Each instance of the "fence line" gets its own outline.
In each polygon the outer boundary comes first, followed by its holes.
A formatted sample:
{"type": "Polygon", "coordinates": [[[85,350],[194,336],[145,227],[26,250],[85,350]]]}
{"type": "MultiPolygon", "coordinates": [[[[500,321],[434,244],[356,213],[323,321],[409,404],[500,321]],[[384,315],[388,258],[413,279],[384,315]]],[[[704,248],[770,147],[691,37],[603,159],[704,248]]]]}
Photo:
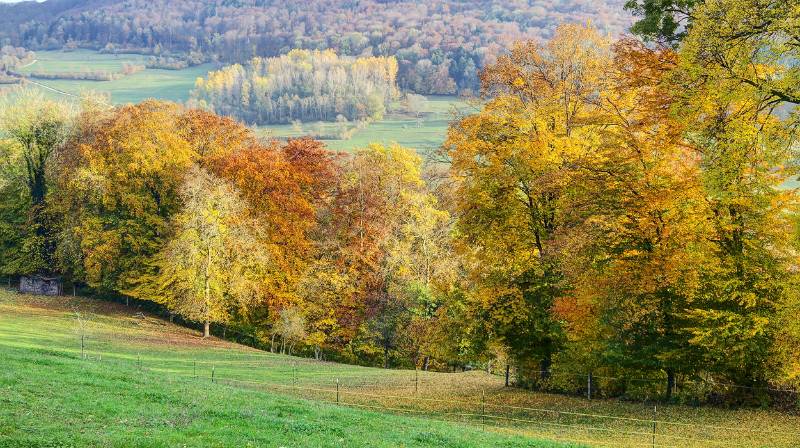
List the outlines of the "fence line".
{"type": "MultiPolygon", "coordinates": [[[[649,432],[623,430],[576,424],[566,424],[527,419],[523,419],[488,413],[461,413],[386,406],[368,405],[360,403],[347,402],[342,400],[336,404],[342,405],[425,415],[427,419],[431,414],[438,415],[462,417],[470,417],[476,419],[485,418],[510,421],[585,431],[607,432],[617,434],[650,437],[654,434],[649,432]]],[[[255,381],[227,378],[220,381],[230,383],[238,383],[277,387],[290,390],[300,390],[336,394],[336,389],[325,389],[286,385],[281,383],[255,381]]],[[[728,447],[743,446],[732,442],[709,439],[704,439],[660,433],[656,433],[656,437],[685,441],[709,443],[722,445],[728,447]]],[[[347,395],[364,396],[372,398],[382,398],[403,399],[445,402],[445,400],[439,400],[366,393],[340,390],[340,395],[347,395]]],[[[649,424],[654,423],[669,423],[665,421],[653,420],[633,419],[634,421],[649,424]]],[[[670,446],[672,445],[654,444],[650,442],[633,443],[644,446],[670,446]]],[[[594,440],[579,440],[583,442],[609,444],[613,443],[594,440]]],[[[602,417],[615,417],[597,414],[578,414],[583,416],[602,417]]],[[[552,438],[552,434],[539,432],[539,434],[552,438]]],[[[561,411],[547,410],[551,412],[567,414],[561,411]]],[[[330,403],[336,403],[330,400],[320,400],[330,403]]],[[[800,435],[800,434],[789,433],[789,435],[800,435]]],[[[570,441],[580,441],[575,438],[570,441]]],[[[452,420],[438,420],[451,422],[452,420]]]]}
{"type": "MultiPolygon", "coordinates": [[[[405,402],[431,402],[451,405],[458,404],[475,408],[488,406],[497,409],[508,409],[541,413],[622,421],[646,424],[657,424],[663,426],[678,426],[774,436],[779,435],[800,438],[800,432],[777,431],[673,421],[577,412],[492,403],[484,401],[446,400],[427,397],[379,394],[348,390],[343,390],[340,394],[382,399],[401,400],[405,402]]],[[[631,436],[655,436],[668,439],[737,446],[728,442],[658,433],[653,433],[596,427],[577,424],[556,423],[518,418],[505,415],[499,415],[483,411],[479,414],[438,411],[432,411],[384,406],[378,406],[374,408],[399,412],[415,412],[430,417],[431,413],[448,416],[500,420],[579,430],[589,432],[605,432],[631,436]]],[[[170,372],[179,377],[198,378],[197,376],[185,375],[173,368],[192,370],[200,364],[214,368],[221,363],[224,367],[249,366],[258,368],[277,367],[296,368],[297,364],[310,365],[325,365],[318,360],[290,361],[273,360],[271,355],[254,355],[262,356],[271,362],[228,360],[221,361],[201,360],[171,360],[160,358],[148,358],[149,361],[156,361],[159,365],[148,370],[170,372]]],[[[226,372],[218,370],[216,381],[228,383],[233,382],[278,387],[290,390],[302,390],[335,395],[336,389],[314,388],[270,382],[247,380],[221,376],[226,372]]],[[[293,382],[298,378],[362,378],[365,376],[356,374],[336,376],[336,372],[305,372],[301,377],[293,375],[293,382]]],[[[147,370],[142,364],[140,353],[135,354],[129,353],[121,356],[116,354],[103,357],[136,363],[139,370],[147,370]]],[[[431,376],[447,377],[452,374],[433,372],[425,372],[431,376]]],[[[413,385],[417,379],[402,380],[402,384],[413,385]]],[[[344,402],[347,406],[367,406],[359,404],[344,402]]],[[[642,443],[648,446],[660,446],[653,443],[642,443]]],[[[553,438],[553,434],[547,434],[548,438],[553,438]]],[[[598,440],[590,443],[604,443],[598,440]]],[[[386,372],[374,372],[378,375],[386,372]]]]}
{"type": "MultiPolygon", "coordinates": [[[[704,429],[713,429],[727,431],[747,432],[757,434],[776,434],[800,437],[800,432],[790,432],[712,425],[687,422],[680,422],[647,418],[642,418],[618,416],[551,409],[520,406],[487,402],[467,401],[455,399],[440,399],[428,397],[410,396],[403,396],[351,391],[343,391],[342,394],[358,395],[367,397],[418,401],[448,404],[458,404],[470,407],[478,407],[482,405],[495,408],[508,409],[540,413],[548,413],[572,416],[623,421],[647,424],[656,423],[660,425],[689,426],[704,429]]],[[[228,377],[228,380],[244,383],[292,388],[297,388],[300,386],[286,385],[281,383],[249,380],[243,380],[238,378],[228,377]]],[[[308,390],[335,393],[333,389],[304,388],[308,390]]]]}
{"type": "MultiPolygon", "coordinates": [[[[431,414],[450,416],[481,418],[487,418],[495,420],[502,420],[586,431],[601,431],[629,436],[641,436],[650,437],[654,433],[595,427],[578,424],[555,423],[537,420],[524,419],[489,413],[463,413],[384,406],[367,405],[349,402],[339,402],[349,406],[365,407],[400,412],[423,414],[427,417],[431,414]]],[[[800,437],[800,433],[796,433],[780,431],[756,430],[747,428],[739,428],[651,419],[645,419],[598,414],[582,413],[558,410],[494,404],[490,406],[497,407],[574,416],[619,420],[630,422],[648,424],[689,426],[704,429],[717,429],[729,431],[737,431],[755,434],[783,435],[795,437],[800,437]]],[[[479,405],[488,403],[469,402],[458,400],[443,400],[424,397],[403,397],[391,395],[368,393],[356,391],[340,390],[340,394],[382,399],[397,399],[409,401],[425,401],[450,404],[454,403],[477,407],[479,405]]],[[[336,395],[336,389],[315,388],[295,385],[289,385],[275,382],[255,381],[228,377],[217,380],[226,383],[237,383],[276,387],[288,390],[300,390],[336,395]]],[[[742,446],[728,441],[674,435],[657,432],[656,437],[685,441],[717,444],[727,446],[742,446]]],[[[659,444],[641,443],[648,446],[659,446],[659,444]]],[[[604,443],[598,440],[591,443],[604,443]]],[[[552,433],[547,435],[552,438],[552,433]]]]}
{"type": "MultiPolygon", "coordinates": [[[[602,419],[617,420],[642,423],[655,423],[662,425],[692,427],[699,428],[773,435],[798,436],[800,433],[795,433],[782,431],[760,430],[756,429],[671,421],[586,413],[494,403],[488,402],[483,403],[452,399],[445,400],[426,397],[404,397],[393,395],[372,395],[376,398],[407,399],[450,404],[459,404],[467,406],[478,406],[483,405],[494,408],[509,409],[531,412],[545,413],[602,419]]],[[[336,375],[336,372],[306,372],[295,378],[300,379],[314,377],[330,377],[364,379],[364,375],[336,375]]],[[[163,358],[155,359],[163,364],[178,364],[187,363],[187,368],[191,368],[193,364],[217,365],[221,362],[212,361],[168,360],[163,358]]],[[[251,365],[255,367],[267,367],[263,362],[239,362],[235,360],[227,360],[221,363],[233,366],[251,365]]],[[[284,362],[279,361],[270,365],[292,368],[295,363],[291,361],[284,362]]],[[[141,365],[140,357],[131,354],[115,358],[131,359],[141,365]]],[[[254,384],[273,385],[279,385],[279,383],[272,383],[237,380],[254,384]]],[[[412,378],[402,383],[411,388],[416,381],[412,378]]],[[[304,360],[303,364],[318,365],[319,361],[313,360],[304,360]]],[[[441,375],[446,376],[452,374],[436,372],[426,372],[431,375],[441,375]]],[[[393,383],[376,381],[374,385],[386,384],[393,385],[393,383]]],[[[370,395],[365,393],[349,391],[345,393],[355,394],[370,395]]],[[[331,392],[322,388],[318,390],[331,392]]],[[[383,372],[376,372],[375,375],[379,375],[383,372]]],[[[255,355],[268,357],[270,355],[255,355]]]]}
{"type": "MultiPolygon", "coordinates": [[[[703,381],[684,379],[676,383],[683,384],[690,384],[702,386],[727,387],[750,390],[762,390],[796,394],[800,394],[800,390],[762,386],[750,386],[711,380],[703,381]]],[[[272,361],[276,364],[296,362],[305,364],[326,365],[324,364],[339,365],[334,362],[296,357],[291,361],[275,360],[274,356],[289,356],[269,353],[261,355],[245,355],[250,356],[264,357],[264,360],[250,360],[240,361],[236,360],[226,361],[228,363],[242,366],[247,365],[259,366],[266,361],[272,361]]],[[[632,378],[597,375],[591,372],[592,380],[606,380],[639,383],[664,383],[667,378],[632,378]]],[[[553,377],[571,377],[583,379],[587,378],[591,373],[531,370],[527,372],[540,375],[544,373],[553,377]]],[[[418,372],[423,375],[453,375],[449,372],[436,372],[420,370],[418,372]]],[[[314,372],[306,375],[335,376],[336,372],[314,372]]],[[[484,371],[481,369],[473,369],[473,371],[484,371]]]]}
{"type": "MultiPolygon", "coordinates": [[[[580,372],[531,370],[527,372],[540,375],[545,374],[555,377],[571,377],[584,379],[591,375],[592,381],[601,380],[622,381],[628,383],[664,383],[667,378],[630,378],[599,375],[589,372],[580,372]]],[[[790,389],[765,386],[752,386],[713,381],[681,380],[678,384],[691,384],[701,386],[726,387],[749,390],[761,390],[784,393],[788,393],[800,396],[800,390],[796,389],[790,389]]],[[[259,354],[247,354],[244,356],[259,358],[261,359],[240,361],[238,360],[229,360],[231,364],[243,365],[250,364],[256,366],[266,361],[271,361],[280,363],[285,361],[273,359],[279,354],[271,353],[259,354]]],[[[337,363],[330,361],[317,360],[298,357],[292,357],[294,358],[291,362],[307,364],[324,364],[336,365],[337,363]]],[[[436,375],[440,374],[449,375],[449,372],[441,372],[419,371],[426,375],[436,375]]],[[[244,336],[254,337],[256,336],[241,333],[232,329],[228,330],[244,336]]],[[[163,359],[163,361],[175,361],[173,360],[163,359]]],[[[324,373],[320,373],[319,376],[324,376],[324,373]]],[[[335,375],[334,372],[329,375],[335,375]]]]}
{"type": "MultiPolygon", "coordinates": [[[[545,374],[552,376],[571,376],[577,378],[584,379],[591,375],[592,379],[645,383],[664,383],[667,378],[633,378],[617,377],[598,375],[589,372],[585,373],[552,371],[533,370],[527,372],[540,375],[545,374]]],[[[800,390],[794,389],[777,388],[766,386],[750,386],[731,383],[719,382],[712,380],[703,381],[691,380],[681,380],[680,384],[691,384],[703,386],[714,386],[727,387],[751,390],[766,390],[768,391],[800,394],[800,390]]]]}
{"type": "MultiPolygon", "coordinates": [[[[428,418],[432,416],[445,416],[468,417],[476,419],[485,417],[497,419],[504,419],[550,426],[588,431],[592,430],[609,432],[626,435],[640,435],[650,437],[653,433],[627,431],[608,428],[590,427],[577,424],[572,425],[530,420],[524,420],[490,414],[484,414],[435,411],[410,408],[403,408],[387,406],[368,405],[360,403],[341,401],[337,404],[350,406],[417,414],[428,418]]],[[[223,383],[237,383],[273,386],[290,390],[300,390],[336,394],[336,389],[324,389],[287,385],[279,383],[252,381],[227,378],[218,380],[223,383]]],[[[340,391],[341,396],[348,395],[365,396],[375,398],[404,398],[400,397],[347,391],[340,391]]],[[[641,442],[642,445],[651,446],[668,446],[662,445],[641,442]]],[[[604,443],[604,442],[584,440],[581,443],[604,443]]],[[[539,433],[552,439],[553,434],[539,433]]],[[[442,421],[451,422],[454,420],[436,419],[442,421]]],[[[330,403],[335,403],[330,400],[320,400],[330,403]]],[[[691,440],[686,437],[682,440],[691,440]]],[[[726,446],[735,446],[728,443],[726,446]]]]}

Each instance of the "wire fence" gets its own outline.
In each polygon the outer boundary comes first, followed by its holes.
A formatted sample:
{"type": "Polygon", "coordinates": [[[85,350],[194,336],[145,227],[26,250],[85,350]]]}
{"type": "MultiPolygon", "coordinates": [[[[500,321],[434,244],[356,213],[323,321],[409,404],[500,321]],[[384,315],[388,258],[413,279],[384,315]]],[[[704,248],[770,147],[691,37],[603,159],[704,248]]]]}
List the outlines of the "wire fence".
{"type": "MultiPolygon", "coordinates": [[[[637,378],[630,375],[622,376],[597,372],[578,372],[553,369],[548,371],[534,370],[525,370],[528,377],[539,376],[540,380],[534,380],[537,389],[544,391],[554,391],[598,398],[627,398],[635,400],[648,400],[660,398],[657,394],[666,395],[667,377],[650,378],[642,377],[637,378]]],[[[712,402],[730,392],[741,391],[763,392],[772,395],[779,409],[800,411],[800,390],[784,385],[745,385],[715,380],[713,376],[691,375],[677,375],[673,386],[674,395],[683,395],[691,397],[690,401],[694,403],[712,402]],[[709,396],[718,398],[709,400],[709,396]]],[[[151,314],[166,318],[192,328],[201,328],[201,324],[186,320],[170,312],[163,306],[149,301],[105,294],[91,297],[108,302],[124,303],[151,314]]],[[[222,325],[212,325],[212,334],[226,340],[244,344],[262,350],[270,349],[269,344],[263,343],[257,335],[247,331],[222,325]]],[[[320,362],[314,359],[299,358],[309,362],[320,362]]],[[[9,276],[6,280],[10,289],[12,281],[9,276]]]]}
{"type": "MultiPolygon", "coordinates": [[[[178,379],[195,382],[198,387],[214,383],[322,401],[354,408],[414,416],[551,440],[593,446],[635,447],[647,446],[799,447],[800,441],[800,419],[770,411],[769,418],[753,410],[727,414],[678,406],[658,406],[654,403],[642,404],[533,393],[515,388],[504,387],[504,377],[480,372],[467,372],[462,374],[361,368],[304,358],[293,358],[254,351],[214,350],[212,354],[205,345],[190,358],[176,359],[174,350],[145,348],[140,353],[120,351],[119,341],[125,340],[127,349],[142,336],[142,329],[132,322],[121,325],[119,320],[96,317],[88,331],[81,327],[72,333],[42,335],[24,328],[15,329],[18,336],[32,340],[60,338],[75,348],[63,350],[83,359],[105,363],[116,363],[122,368],[148,372],[166,379],[178,379]],[[89,334],[90,350],[82,345],[85,334],[89,334]],[[783,421],[770,421],[777,414],[783,421]]],[[[154,336],[161,329],[154,323],[154,336]]],[[[184,350],[179,356],[186,356],[191,350],[184,350]]]]}
{"type": "Polygon", "coordinates": [[[745,422],[729,425],[670,420],[669,407],[643,406],[638,416],[579,411],[562,408],[531,406],[501,402],[508,390],[501,382],[487,383],[484,374],[481,383],[472,384],[461,375],[414,372],[414,377],[401,378],[398,374],[383,371],[367,374],[330,371],[304,371],[302,366],[326,367],[323,362],[304,360],[288,361],[279,359],[203,361],[152,359],[143,362],[139,356],[135,361],[137,369],[208,384],[215,383],[236,387],[267,391],[355,408],[421,417],[550,440],[593,446],[639,447],[703,447],[714,446],[737,447],[800,447],[800,432],[745,426],[745,422]]]}

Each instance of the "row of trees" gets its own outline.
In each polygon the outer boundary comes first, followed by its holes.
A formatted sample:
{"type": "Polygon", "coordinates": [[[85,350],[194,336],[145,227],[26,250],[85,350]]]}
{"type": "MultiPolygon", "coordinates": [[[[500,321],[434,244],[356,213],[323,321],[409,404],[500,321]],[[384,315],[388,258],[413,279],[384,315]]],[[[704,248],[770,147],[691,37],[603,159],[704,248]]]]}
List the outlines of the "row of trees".
{"type": "MultiPolygon", "coordinates": [[[[446,318],[440,302],[453,275],[447,240],[450,221],[422,180],[422,159],[410,149],[373,145],[347,157],[328,152],[319,141],[308,139],[260,143],[247,128],[227,118],[158,101],[112,109],[102,101],[85,98],[80,110],[30,94],[3,111],[2,224],[0,235],[0,270],[7,275],[53,272],[102,292],[123,294],[161,303],[186,318],[204,323],[206,336],[212,323],[226,324],[255,335],[263,342],[290,350],[294,346],[325,356],[372,364],[411,364],[416,357],[432,356],[435,321],[446,318]]],[[[440,345],[437,359],[449,360],[440,345]]]]}
{"type": "Polygon", "coordinates": [[[211,108],[218,113],[235,117],[244,122],[260,124],[288,123],[294,120],[309,121],[333,121],[340,116],[350,120],[364,120],[381,119],[390,103],[397,95],[396,81],[397,63],[394,58],[365,57],[361,58],[339,57],[332,51],[291,50],[287,55],[268,59],[255,58],[246,66],[234,65],[209,73],[208,79],[198,79],[192,98],[200,104],[211,108]]]}
{"type": "Polygon", "coordinates": [[[158,56],[199,55],[208,60],[242,64],[256,57],[274,57],[296,48],[321,50],[330,49],[343,56],[394,56],[398,59],[400,87],[422,94],[449,94],[465,90],[477,91],[479,71],[514,40],[550,37],[556,24],[566,21],[585,22],[589,20],[616,34],[624,30],[628,20],[622,12],[622,0],[593,1],[587,0],[543,0],[521,1],[450,0],[437,2],[321,0],[286,1],[280,0],[194,0],[177,2],[162,0],[136,0],[123,2],[105,0],[94,2],[91,10],[69,2],[0,6],[0,45],[5,41],[34,49],[49,49],[76,46],[114,51],[135,51],[158,56]]]}
{"type": "Polygon", "coordinates": [[[695,6],[692,23],[677,50],[626,38],[613,44],[591,28],[564,25],[546,45],[520,42],[481,75],[487,102],[481,111],[453,124],[443,151],[450,162],[458,240],[468,273],[465,289],[485,335],[502,341],[532,384],[547,382],[554,365],[561,370],[663,378],[667,396],[674,390],[677,376],[687,381],[710,376],[718,381],[751,386],[800,381],[797,277],[798,265],[796,165],[798,134],[798,83],[797,8],[789,3],[754,0],[721,0],[695,6]]]}

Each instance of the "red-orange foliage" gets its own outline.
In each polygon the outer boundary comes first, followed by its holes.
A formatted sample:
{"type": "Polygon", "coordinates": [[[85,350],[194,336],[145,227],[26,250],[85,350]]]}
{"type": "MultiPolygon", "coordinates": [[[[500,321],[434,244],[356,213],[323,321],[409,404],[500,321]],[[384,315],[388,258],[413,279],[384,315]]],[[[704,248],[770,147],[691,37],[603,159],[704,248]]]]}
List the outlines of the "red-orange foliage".
{"type": "Polygon", "coordinates": [[[212,160],[210,164],[211,171],[232,183],[248,203],[254,218],[258,220],[263,231],[261,238],[270,256],[274,270],[265,281],[268,285],[268,304],[273,311],[297,303],[295,287],[314,251],[313,234],[317,227],[317,214],[329,196],[328,192],[336,177],[333,155],[325,149],[322,143],[311,139],[295,139],[286,143],[272,142],[268,145],[252,142],[244,149],[212,160]]]}

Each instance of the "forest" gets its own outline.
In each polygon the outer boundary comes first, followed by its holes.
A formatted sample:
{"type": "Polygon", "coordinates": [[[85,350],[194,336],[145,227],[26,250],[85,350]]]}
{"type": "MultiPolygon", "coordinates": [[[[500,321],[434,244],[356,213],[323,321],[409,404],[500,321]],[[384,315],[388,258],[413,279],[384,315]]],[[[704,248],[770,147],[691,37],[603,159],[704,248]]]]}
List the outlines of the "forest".
{"type": "Polygon", "coordinates": [[[478,71],[515,40],[550,37],[556,24],[564,21],[591,22],[615,34],[623,31],[629,22],[622,10],[623,0],[514,1],[452,0],[434,2],[367,0],[292,0],[192,0],[188,1],[116,0],[51,0],[42,4],[0,5],[0,45],[10,44],[35,50],[80,47],[112,52],[134,52],[197,63],[204,61],[245,64],[255,57],[271,57],[287,54],[291,49],[332,50],[342,56],[394,56],[398,62],[399,87],[423,94],[450,94],[478,90],[478,71]]]}
{"type": "Polygon", "coordinates": [[[331,50],[321,51],[292,50],[288,54],[273,58],[254,58],[246,66],[234,65],[209,73],[207,79],[198,80],[192,98],[200,107],[209,107],[219,114],[234,117],[243,122],[257,124],[289,123],[295,120],[308,121],[334,121],[340,117],[353,121],[380,120],[390,104],[398,95],[396,83],[397,62],[394,58],[366,57],[357,58],[339,57],[331,50]]]}
{"type": "MultiPolygon", "coordinates": [[[[759,0],[718,0],[691,4],[691,14],[649,8],[633,28],[640,35],[613,38],[589,24],[562,24],[549,39],[520,39],[480,72],[481,101],[473,112],[454,118],[443,147],[425,156],[396,145],[371,145],[351,153],[333,153],[316,139],[262,140],[243,124],[202,109],[155,101],[112,107],[101,97],[86,95],[79,104],[51,101],[31,92],[2,107],[0,157],[0,274],[12,277],[36,273],[54,274],[101,295],[124,296],[155,302],[210,332],[212,325],[251,335],[266,349],[358,364],[429,369],[516,367],[520,386],[566,392],[575,386],[557,372],[603,375],[614,379],[602,392],[608,396],[738,404],[780,403],[779,389],[800,385],[800,281],[797,167],[800,91],[799,9],[790,2],[759,0]]],[[[323,57],[338,61],[331,53],[294,52],[285,58],[323,57]]]]}

